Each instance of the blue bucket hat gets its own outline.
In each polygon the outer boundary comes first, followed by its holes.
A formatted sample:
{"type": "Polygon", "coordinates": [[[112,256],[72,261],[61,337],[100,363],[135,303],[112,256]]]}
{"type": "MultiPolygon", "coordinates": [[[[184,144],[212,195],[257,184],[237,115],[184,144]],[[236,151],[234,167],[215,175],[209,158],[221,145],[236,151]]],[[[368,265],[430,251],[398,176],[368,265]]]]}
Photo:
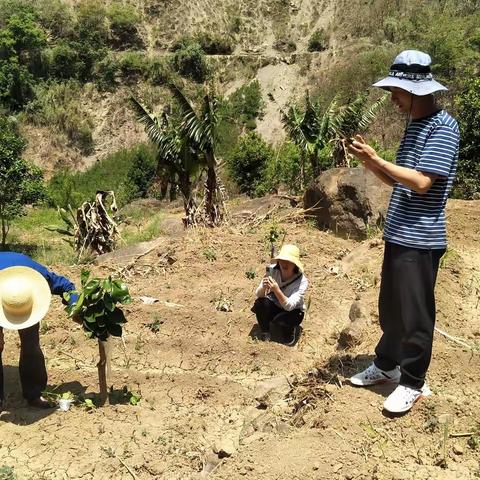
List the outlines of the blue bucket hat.
{"type": "Polygon", "coordinates": [[[434,80],[431,71],[431,58],[428,54],[415,50],[405,50],[396,57],[390,69],[388,76],[373,84],[373,86],[388,90],[392,87],[397,87],[407,91],[413,95],[422,96],[428,95],[438,91],[448,90],[445,86],[434,80]]]}

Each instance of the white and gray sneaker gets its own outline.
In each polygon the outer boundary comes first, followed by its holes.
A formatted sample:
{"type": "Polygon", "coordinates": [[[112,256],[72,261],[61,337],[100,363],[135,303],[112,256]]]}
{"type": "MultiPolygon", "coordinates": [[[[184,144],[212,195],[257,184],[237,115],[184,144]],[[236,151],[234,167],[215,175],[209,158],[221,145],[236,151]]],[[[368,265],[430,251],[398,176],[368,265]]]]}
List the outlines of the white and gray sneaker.
{"type": "Polygon", "coordinates": [[[395,369],[386,371],[379,369],[373,362],[368,368],[361,372],[351,377],[350,378],[350,383],[357,386],[370,386],[372,385],[390,382],[391,383],[399,383],[401,374],[398,365],[395,369]]]}
{"type": "Polygon", "coordinates": [[[418,399],[419,400],[423,396],[429,396],[427,395],[423,395],[424,388],[420,389],[414,389],[403,385],[399,385],[387,398],[384,403],[384,409],[391,413],[403,413],[409,411],[418,399]]]}

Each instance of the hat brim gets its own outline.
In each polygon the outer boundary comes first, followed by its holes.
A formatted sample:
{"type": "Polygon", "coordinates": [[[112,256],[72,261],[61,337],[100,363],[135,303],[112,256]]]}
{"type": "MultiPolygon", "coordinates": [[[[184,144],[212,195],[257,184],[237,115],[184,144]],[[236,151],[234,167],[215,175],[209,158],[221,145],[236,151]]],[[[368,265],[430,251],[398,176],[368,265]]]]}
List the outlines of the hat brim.
{"type": "Polygon", "coordinates": [[[388,76],[373,84],[372,86],[384,89],[388,89],[392,87],[396,87],[404,90],[414,95],[421,96],[432,94],[439,91],[445,91],[449,89],[435,80],[417,80],[403,79],[401,78],[388,76]]]}
{"type": "Polygon", "coordinates": [[[274,262],[278,260],[283,260],[288,261],[293,264],[297,266],[299,270],[303,273],[304,269],[303,264],[296,258],[292,256],[286,255],[279,255],[273,259],[274,262]]]}
{"type": "Polygon", "coordinates": [[[44,277],[38,272],[29,267],[19,266],[13,266],[0,271],[0,327],[11,330],[21,330],[32,326],[40,322],[46,315],[50,306],[51,296],[50,286],[44,277]],[[6,311],[3,307],[2,296],[3,286],[8,280],[15,276],[21,276],[31,283],[33,295],[32,308],[28,313],[21,315],[14,315],[6,311]]]}

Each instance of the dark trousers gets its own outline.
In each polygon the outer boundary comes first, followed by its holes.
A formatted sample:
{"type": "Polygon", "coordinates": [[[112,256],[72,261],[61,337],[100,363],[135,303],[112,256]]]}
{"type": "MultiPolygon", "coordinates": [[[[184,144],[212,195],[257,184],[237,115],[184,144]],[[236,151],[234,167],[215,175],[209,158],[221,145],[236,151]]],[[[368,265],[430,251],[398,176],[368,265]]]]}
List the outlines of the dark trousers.
{"type": "Polygon", "coordinates": [[[278,328],[284,339],[290,339],[296,326],[300,325],[304,317],[304,312],[298,308],[291,311],[287,311],[279,307],[272,301],[266,297],[261,297],[256,300],[252,309],[255,312],[258,323],[262,332],[269,332],[271,327],[278,328]]]}
{"type": "Polygon", "coordinates": [[[435,300],[434,291],[440,259],[445,252],[444,248],[432,250],[409,248],[386,242],[382,270],[379,300],[379,318],[383,334],[375,350],[376,356],[375,363],[380,369],[391,370],[400,364],[401,372],[400,384],[418,389],[422,388],[431,358],[435,319],[435,300]]]}
{"type": "MultiPolygon", "coordinates": [[[[47,384],[47,375],[44,356],[40,347],[39,336],[39,324],[33,326],[19,331],[20,340],[21,344],[19,366],[20,379],[22,387],[23,395],[26,400],[33,400],[40,397],[47,384]]],[[[1,356],[4,345],[3,329],[0,327],[0,399],[4,400],[4,390],[3,367],[1,356]]]]}

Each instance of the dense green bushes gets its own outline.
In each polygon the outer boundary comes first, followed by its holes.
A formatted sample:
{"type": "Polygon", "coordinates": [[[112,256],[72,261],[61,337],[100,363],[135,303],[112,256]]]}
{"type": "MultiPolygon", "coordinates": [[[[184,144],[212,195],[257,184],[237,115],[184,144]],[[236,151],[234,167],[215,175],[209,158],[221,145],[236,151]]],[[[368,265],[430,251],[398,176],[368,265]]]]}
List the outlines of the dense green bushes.
{"type": "Polygon", "coordinates": [[[320,52],[326,50],[328,47],[328,38],[325,30],[321,29],[316,29],[309,39],[308,45],[308,49],[311,53],[315,51],[320,52]]]}
{"type": "Polygon", "coordinates": [[[77,173],[66,170],[61,171],[55,174],[48,183],[48,205],[53,206],[59,206],[64,208],[68,206],[77,207],[86,200],[92,200],[97,190],[113,190],[116,194],[118,203],[122,205],[136,198],[144,198],[150,190],[154,177],[156,162],[156,154],[152,147],[145,145],[139,145],[133,148],[118,151],[99,161],[86,171],[77,173]]]}
{"type": "Polygon", "coordinates": [[[175,70],[181,75],[197,82],[204,82],[208,75],[208,66],[205,57],[205,53],[199,43],[195,42],[186,42],[178,45],[174,52],[172,62],[175,70]]]}
{"type": "Polygon", "coordinates": [[[256,191],[262,180],[262,176],[267,163],[273,155],[273,151],[257,133],[253,132],[242,137],[232,154],[228,164],[229,170],[232,177],[239,187],[240,191],[250,196],[256,195],[256,191]]]}
{"type": "Polygon", "coordinates": [[[238,138],[243,131],[255,129],[257,118],[262,118],[264,107],[259,81],[255,80],[242,86],[233,92],[227,99],[223,99],[221,103],[218,127],[217,126],[218,144],[218,152],[221,157],[230,159],[231,153],[237,142],[238,138]]]}
{"type": "Polygon", "coordinates": [[[251,82],[242,86],[238,89],[229,97],[230,115],[237,120],[237,122],[249,129],[254,129],[256,126],[256,120],[262,118],[265,105],[262,96],[260,85],[257,79],[251,82]]]}
{"type": "Polygon", "coordinates": [[[33,15],[28,13],[13,14],[6,20],[5,25],[0,31],[0,101],[9,108],[18,109],[24,106],[32,97],[35,76],[42,76],[43,72],[41,55],[42,49],[46,44],[46,36],[42,29],[36,24],[33,15]]]}
{"type": "Polygon", "coordinates": [[[11,221],[24,214],[25,205],[37,202],[43,198],[44,194],[43,174],[39,168],[24,161],[21,156],[25,146],[24,140],[20,137],[16,129],[16,125],[7,120],[4,116],[0,116],[0,225],[1,247],[4,248],[11,221]]]}
{"type": "Polygon", "coordinates": [[[137,198],[145,198],[150,195],[156,197],[158,193],[151,190],[154,182],[157,163],[155,153],[151,147],[144,146],[140,146],[134,150],[130,167],[127,172],[122,191],[123,195],[123,200],[128,203],[137,198]]]}
{"type": "Polygon", "coordinates": [[[480,195],[480,86],[480,78],[470,80],[464,91],[458,95],[457,99],[459,107],[458,118],[461,130],[461,146],[456,180],[453,192],[454,195],[461,198],[471,198],[480,195]]]}
{"type": "Polygon", "coordinates": [[[140,22],[140,16],[136,9],[131,5],[115,2],[109,6],[106,13],[110,23],[112,43],[116,48],[122,48],[141,47],[142,43],[138,33],[138,26],[140,22]]]}
{"type": "Polygon", "coordinates": [[[253,197],[268,194],[283,189],[291,194],[301,194],[305,185],[305,178],[311,178],[311,165],[302,163],[302,158],[298,147],[291,142],[287,141],[274,148],[270,147],[258,134],[251,132],[241,137],[228,162],[228,168],[230,176],[241,192],[253,197]]]}
{"type": "Polygon", "coordinates": [[[234,49],[233,40],[230,36],[214,32],[205,31],[199,32],[193,36],[185,35],[181,37],[172,45],[171,50],[176,51],[190,44],[198,44],[205,53],[209,55],[225,55],[232,54],[234,49]]]}
{"type": "Polygon", "coordinates": [[[0,103],[14,110],[22,109],[34,96],[36,86],[47,78],[62,80],[76,79],[83,82],[95,80],[102,89],[110,89],[115,87],[118,71],[122,69],[123,75],[135,77],[148,70],[148,63],[142,54],[132,52],[125,55],[118,61],[111,55],[112,49],[139,48],[143,46],[138,31],[140,16],[134,8],[119,1],[110,3],[107,8],[102,2],[94,0],[83,0],[74,8],[70,7],[67,2],[60,0],[0,0],[0,103]]]}

